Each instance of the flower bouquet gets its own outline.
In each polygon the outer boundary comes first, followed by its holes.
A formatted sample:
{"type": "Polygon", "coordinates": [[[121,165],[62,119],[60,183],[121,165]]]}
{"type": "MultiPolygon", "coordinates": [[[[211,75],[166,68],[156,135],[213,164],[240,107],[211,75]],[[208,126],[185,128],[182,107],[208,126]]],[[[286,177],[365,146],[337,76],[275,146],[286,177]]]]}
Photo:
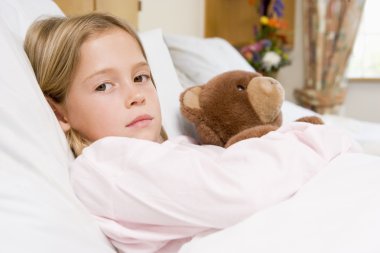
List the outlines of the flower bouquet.
{"type": "Polygon", "coordinates": [[[282,19],[284,6],[281,0],[275,0],[273,4],[271,0],[262,0],[258,2],[258,12],[260,16],[259,22],[260,20],[259,26],[254,26],[253,32],[254,34],[254,39],[253,43],[244,46],[239,50],[243,56],[255,70],[265,75],[271,76],[275,76],[281,67],[290,64],[290,61],[285,47],[287,43],[286,38],[281,32],[282,30],[286,28],[286,24],[282,19]]]}

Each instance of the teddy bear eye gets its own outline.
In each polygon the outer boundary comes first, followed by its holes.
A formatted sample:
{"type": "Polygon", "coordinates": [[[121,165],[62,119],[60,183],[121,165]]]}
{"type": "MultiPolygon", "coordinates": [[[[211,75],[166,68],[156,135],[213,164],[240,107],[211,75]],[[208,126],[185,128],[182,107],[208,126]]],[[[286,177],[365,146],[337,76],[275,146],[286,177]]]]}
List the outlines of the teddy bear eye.
{"type": "Polygon", "coordinates": [[[236,87],[238,91],[244,91],[245,89],[246,88],[242,85],[237,85],[236,87]]]}

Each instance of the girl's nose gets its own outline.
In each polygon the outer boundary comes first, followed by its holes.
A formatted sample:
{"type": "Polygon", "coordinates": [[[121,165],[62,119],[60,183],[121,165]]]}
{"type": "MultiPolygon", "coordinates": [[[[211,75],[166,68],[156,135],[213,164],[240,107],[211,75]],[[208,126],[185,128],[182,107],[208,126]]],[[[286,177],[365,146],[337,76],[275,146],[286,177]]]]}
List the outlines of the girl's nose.
{"type": "Polygon", "coordinates": [[[137,91],[131,91],[130,89],[131,94],[127,95],[126,103],[126,107],[129,108],[133,107],[134,106],[141,105],[145,104],[145,96],[141,93],[137,91]]]}

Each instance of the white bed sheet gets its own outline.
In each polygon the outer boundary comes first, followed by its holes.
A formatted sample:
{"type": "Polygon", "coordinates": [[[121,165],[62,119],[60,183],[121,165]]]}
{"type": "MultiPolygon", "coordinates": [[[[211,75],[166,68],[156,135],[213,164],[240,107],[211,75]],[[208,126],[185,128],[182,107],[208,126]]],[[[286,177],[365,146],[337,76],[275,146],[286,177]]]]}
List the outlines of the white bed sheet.
{"type": "Polygon", "coordinates": [[[288,122],[293,121],[301,117],[311,115],[316,115],[322,118],[325,124],[329,124],[338,127],[347,132],[361,145],[364,151],[369,154],[376,155],[380,156],[380,124],[376,123],[358,120],[351,118],[335,115],[328,114],[320,115],[310,110],[304,108],[293,103],[285,100],[282,109],[284,122],[288,122]]]}
{"type": "Polygon", "coordinates": [[[267,253],[289,252],[294,253],[326,253],[331,252],[358,253],[371,253],[380,252],[380,214],[380,157],[363,154],[349,154],[336,159],[325,170],[321,172],[290,199],[256,214],[234,226],[219,232],[200,238],[196,238],[184,246],[179,253],[225,253],[229,252],[250,253],[254,252],[267,253]]]}
{"type": "Polygon", "coordinates": [[[330,124],[341,127],[350,133],[353,137],[355,139],[362,145],[363,149],[366,153],[375,155],[380,156],[380,124],[372,122],[364,121],[346,117],[334,115],[323,115],[323,119],[326,124],[330,124]]]}

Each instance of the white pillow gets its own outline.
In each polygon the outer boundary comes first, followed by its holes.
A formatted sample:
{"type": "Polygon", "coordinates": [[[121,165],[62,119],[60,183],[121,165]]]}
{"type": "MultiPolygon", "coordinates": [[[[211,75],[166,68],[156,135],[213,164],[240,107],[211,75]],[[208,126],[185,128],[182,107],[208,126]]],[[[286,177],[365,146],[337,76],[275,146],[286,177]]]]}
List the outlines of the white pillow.
{"type": "Polygon", "coordinates": [[[50,0],[32,0],[34,1],[26,0],[0,0],[0,15],[3,19],[7,25],[10,30],[16,35],[18,39],[23,40],[26,34],[28,28],[34,20],[41,17],[52,16],[64,16],[64,14],[55,3],[54,1],[50,0]]]}
{"type": "Polygon", "coordinates": [[[202,84],[206,82],[216,75],[226,71],[239,69],[241,70],[254,71],[254,70],[235,48],[225,40],[221,38],[207,38],[207,39],[190,36],[165,34],[164,39],[168,47],[176,69],[179,74],[179,76],[185,78],[180,82],[185,88],[197,84],[202,84]]]}
{"type": "Polygon", "coordinates": [[[307,116],[317,116],[321,117],[321,115],[309,109],[301,107],[302,106],[297,105],[292,102],[288,101],[284,101],[283,105],[282,106],[283,122],[285,123],[294,121],[302,117],[307,116]]]}
{"type": "Polygon", "coordinates": [[[0,20],[0,54],[4,60],[0,62],[0,83],[1,87],[0,98],[0,159],[1,163],[0,188],[1,199],[0,204],[0,252],[22,253],[27,252],[53,252],[57,253],[78,252],[98,253],[115,252],[92,218],[75,196],[72,190],[68,174],[68,165],[72,157],[63,133],[54,115],[37,84],[34,74],[23,48],[20,40],[16,40],[5,24],[1,15],[0,20]]]}
{"type": "Polygon", "coordinates": [[[163,39],[162,32],[159,28],[155,30],[140,33],[139,36],[143,44],[156,86],[160,101],[163,120],[163,125],[170,138],[184,134],[192,136],[194,135],[194,128],[182,116],[179,109],[180,105],[179,100],[180,94],[183,90],[183,88],[178,80],[168,49],[163,39]]]}
{"type": "MultiPolygon", "coordinates": [[[[73,194],[68,177],[68,163],[73,159],[65,138],[51,109],[46,102],[39,88],[29,62],[22,48],[22,42],[29,26],[37,18],[63,14],[53,1],[47,0],[30,1],[24,0],[2,0],[0,4],[0,53],[5,60],[0,63],[0,78],[2,89],[0,96],[0,146],[0,157],[2,169],[0,180],[0,194],[2,198],[0,206],[0,236],[2,240],[0,244],[0,252],[114,252],[114,250],[86,210],[73,194]]],[[[140,33],[157,87],[162,106],[164,126],[171,137],[192,131],[179,114],[179,93],[183,90],[178,82],[171,59],[160,30],[140,33]]]]}

